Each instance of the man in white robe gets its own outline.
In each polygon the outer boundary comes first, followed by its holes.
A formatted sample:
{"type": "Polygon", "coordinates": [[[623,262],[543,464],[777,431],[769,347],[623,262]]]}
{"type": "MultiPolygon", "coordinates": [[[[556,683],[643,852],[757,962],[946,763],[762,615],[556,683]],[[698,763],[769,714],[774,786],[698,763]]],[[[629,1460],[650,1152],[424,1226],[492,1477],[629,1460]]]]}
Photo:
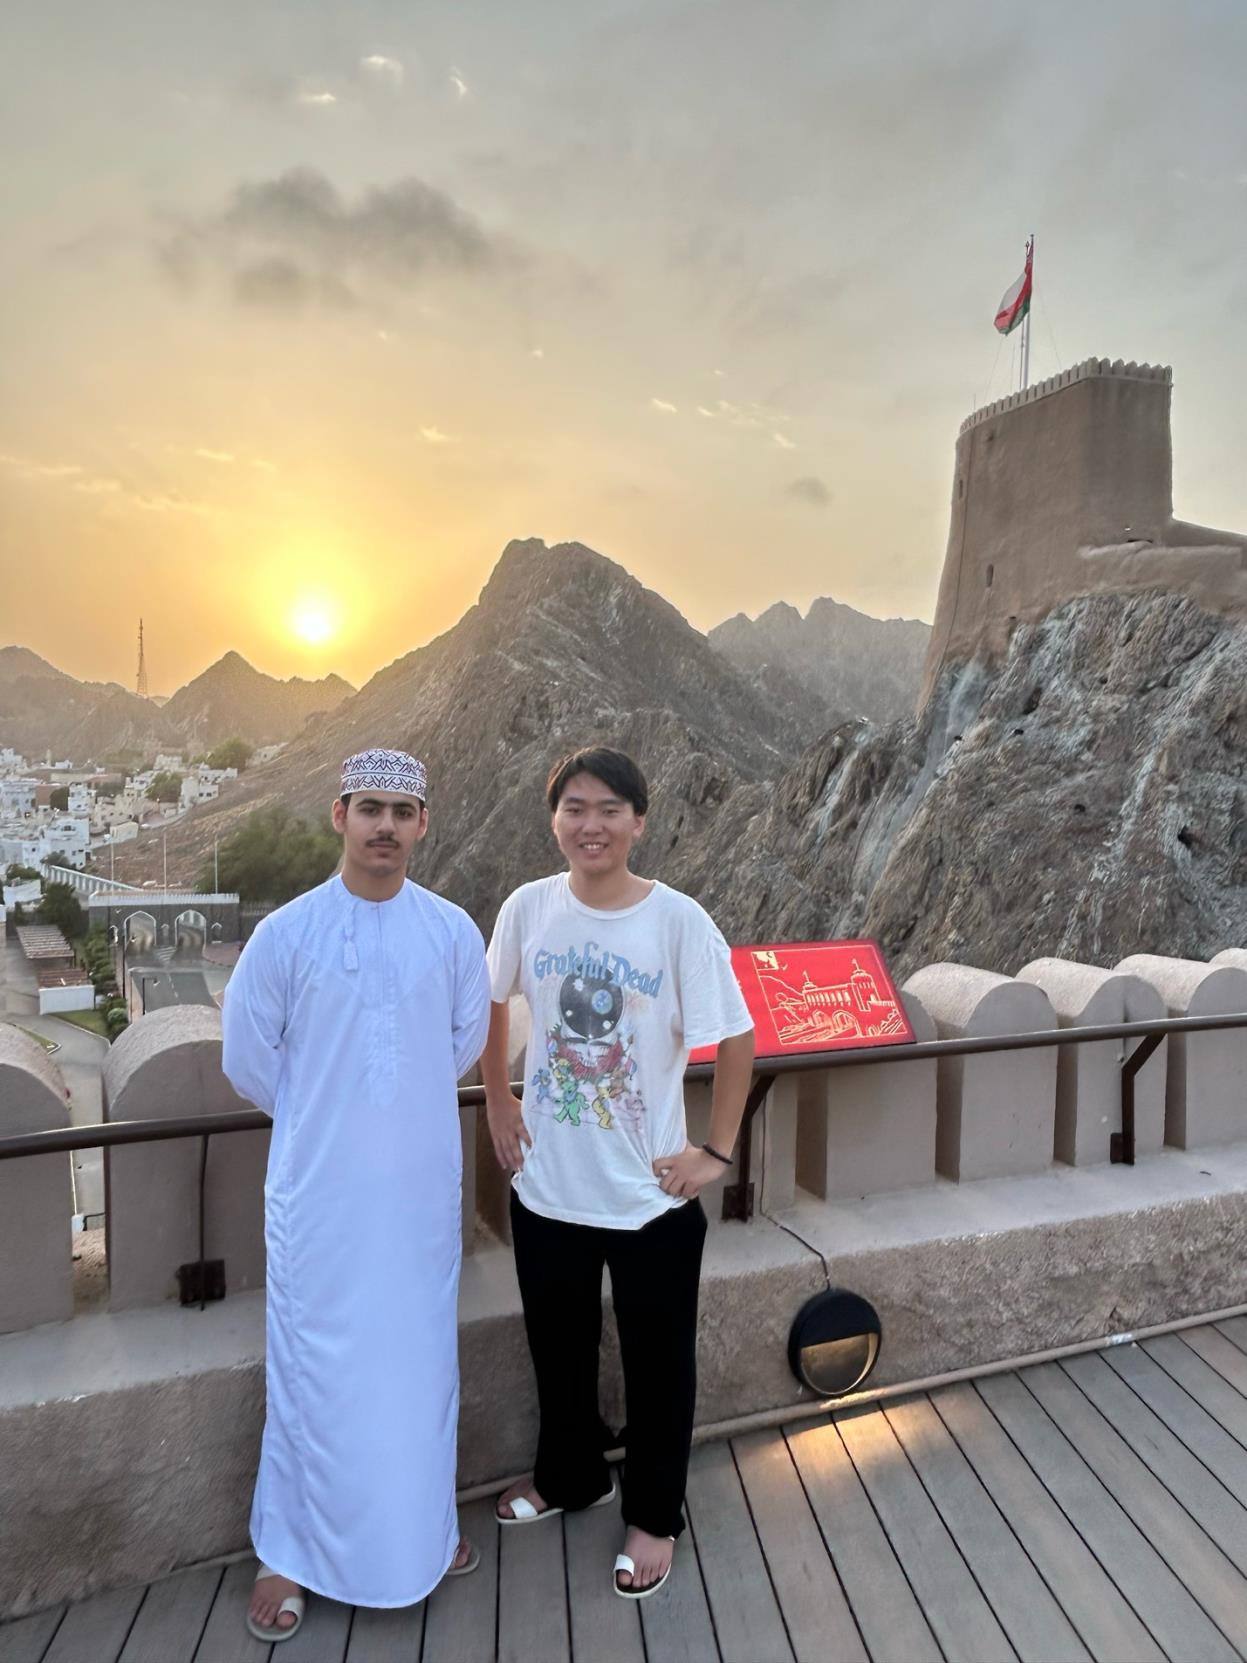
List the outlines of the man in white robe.
{"type": "Polygon", "coordinates": [[[267,1415],[251,1520],[252,1539],[261,1564],[247,1624],[265,1639],[287,1639],[301,1624],[306,1589],[351,1604],[389,1608],[417,1603],[446,1575],[473,1569],[480,1556],[458,1533],[455,1493],[458,1397],[457,1292],[461,1257],[461,1144],[456,1085],[482,1051],[489,1018],[489,984],[481,935],[465,912],[406,879],[409,856],[427,829],[425,769],[405,752],[370,751],[347,760],[332,820],[345,845],[340,873],[263,919],[242,955],[224,999],[224,1070],[237,1091],[274,1118],[265,1199],[267,1262],[267,1415]]]}

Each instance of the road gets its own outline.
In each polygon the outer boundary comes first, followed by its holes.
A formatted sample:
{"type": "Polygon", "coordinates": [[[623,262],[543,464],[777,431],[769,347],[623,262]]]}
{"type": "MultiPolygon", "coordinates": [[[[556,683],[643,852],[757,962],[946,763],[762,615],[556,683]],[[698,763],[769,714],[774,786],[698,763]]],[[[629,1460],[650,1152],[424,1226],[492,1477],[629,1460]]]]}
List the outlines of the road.
{"type": "MultiPolygon", "coordinates": [[[[54,1017],[39,1017],[33,978],[16,942],[4,942],[3,979],[0,983],[0,1015],[58,1046],[51,1058],[60,1070],[68,1089],[71,1124],[77,1126],[96,1124],[102,1120],[102,1071],[109,1047],[105,1039],[54,1017]]],[[[73,1212],[100,1219],[104,1211],[102,1151],[88,1150],[71,1157],[75,1192],[73,1212]]]]}

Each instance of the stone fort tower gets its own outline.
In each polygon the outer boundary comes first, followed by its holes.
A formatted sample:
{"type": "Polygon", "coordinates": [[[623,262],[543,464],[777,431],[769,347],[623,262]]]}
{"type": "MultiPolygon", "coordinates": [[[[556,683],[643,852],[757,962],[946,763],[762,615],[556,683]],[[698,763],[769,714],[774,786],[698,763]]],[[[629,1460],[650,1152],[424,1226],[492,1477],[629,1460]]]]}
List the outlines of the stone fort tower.
{"type": "Polygon", "coordinates": [[[1093,359],[973,413],[962,425],[956,448],[949,537],[919,708],[925,705],[945,664],[1001,654],[1016,622],[1038,619],[1070,599],[1090,593],[1165,590],[1189,594],[1211,610],[1247,613],[1247,537],[1176,521],[1172,512],[1171,370],[1160,367],[1093,359]]]}

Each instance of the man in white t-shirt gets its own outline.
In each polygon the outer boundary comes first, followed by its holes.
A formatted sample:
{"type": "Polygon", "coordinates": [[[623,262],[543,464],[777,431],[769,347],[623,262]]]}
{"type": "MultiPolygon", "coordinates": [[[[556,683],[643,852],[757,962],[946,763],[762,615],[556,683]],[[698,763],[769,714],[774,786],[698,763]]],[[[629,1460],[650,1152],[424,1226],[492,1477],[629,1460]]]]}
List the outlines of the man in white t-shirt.
{"type": "Polygon", "coordinates": [[[504,1525],[524,1524],[611,1500],[614,1492],[603,1449],[598,1393],[602,1266],[609,1266],[627,1396],[627,1443],[623,1503],[627,1535],[613,1575],[616,1593],[635,1600],[655,1591],[667,1578],[682,1514],[696,1393],[695,1344],[699,1276],[706,1221],[697,1193],[730,1162],[753,1069],[753,1027],[724,939],[701,906],[684,894],[630,872],[629,859],[644,830],[649,791],[637,765],[620,751],[598,748],[577,752],[555,767],[546,786],[553,831],[569,871],[520,887],[501,907],[490,947],[491,1025],[482,1063],[491,1136],[500,1164],[514,1172],[511,1207],[516,1264],[538,1390],[540,1429],[534,1474],[501,1497],[497,1516],[504,1525]],[[700,1148],[688,1144],[682,1082],[691,1048],[717,1045],[710,1136],[700,1148]],[[522,991],[532,1015],[522,1104],[508,1080],[508,999],[522,991]]]}

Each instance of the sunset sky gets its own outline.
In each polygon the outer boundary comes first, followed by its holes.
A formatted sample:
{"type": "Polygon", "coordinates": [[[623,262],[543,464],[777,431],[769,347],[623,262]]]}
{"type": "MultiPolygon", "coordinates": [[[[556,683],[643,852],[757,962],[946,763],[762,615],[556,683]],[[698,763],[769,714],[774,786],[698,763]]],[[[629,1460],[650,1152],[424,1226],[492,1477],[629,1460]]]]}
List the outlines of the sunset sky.
{"type": "Polygon", "coordinates": [[[847,0],[637,4],[634,0],[355,0],[351,3],[49,0],[8,13],[0,103],[3,185],[0,641],[28,645],[76,675],[132,684],[138,614],[146,617],[150,686],[167,694],[232,646],[274,675],[342,673],[354,682],[457,621],[510,537],[580,540],[619,561],[705,629],[731,613],[827,594],[879,615],[931,616],[943,551],[953,443],[962,416],[1011,389],[1011,347],[991,329],[996,301],[1019,273],[1026,234],[1037,233],[1033,379],[1094,354],[1174,365],[1176,508],[1186,518],[1247,530],[1247,128],[1241,116],[1247,9],[1239,0],[848,5],[847,0]]]}

